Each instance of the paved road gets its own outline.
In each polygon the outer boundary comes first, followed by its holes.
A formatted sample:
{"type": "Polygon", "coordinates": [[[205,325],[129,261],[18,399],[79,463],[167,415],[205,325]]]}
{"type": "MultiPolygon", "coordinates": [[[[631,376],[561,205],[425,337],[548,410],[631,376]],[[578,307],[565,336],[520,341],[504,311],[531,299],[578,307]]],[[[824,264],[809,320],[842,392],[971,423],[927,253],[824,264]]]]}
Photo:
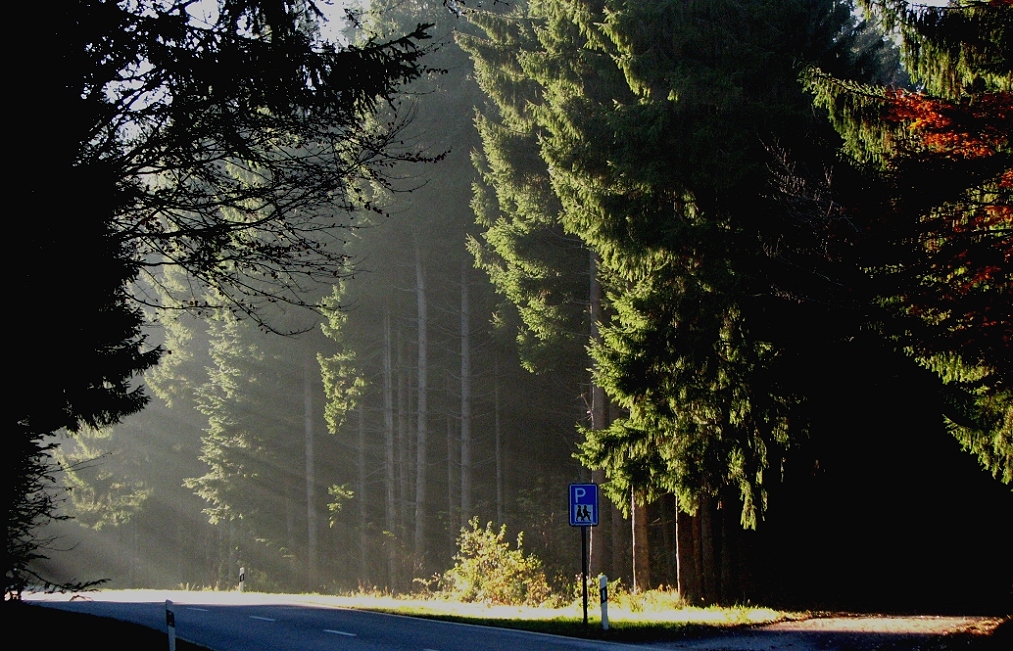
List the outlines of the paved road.
{"type": "Polygon", "coordinates": [[[321,597],[206,592],[156,591],[100,591],[69,602],[67,595],[34,595],[26,599],[50,606],[125,620],[165,630],[165,598],[173,599],[177,636],[218,651],[675,651],[841,651],[916,650],[942,635],[975,629],[986,632],[999,625],[1000,617],[942,617],[836,616],[715,633],[710,636],[639,645],[626,645],[380,614],[320,604],[321,597]]]}
{"type": "MultiPolygon", "coordinates": [[[[262,600],[250,603],[228,604],[216,603],[214,598],[201,598],[202,593],[174,594],[173,598],[177,636],[217,651],[570,651],[617,651],[641,649],[635,646],[589,641],[525,632],[293,603],[272,603],[262,600]]],[[[99,594],[91,600],[58,601],[50,600],[37,601],[42,605],[120,619],[165,630],[165,601],[103,601],[99,594]]]]}

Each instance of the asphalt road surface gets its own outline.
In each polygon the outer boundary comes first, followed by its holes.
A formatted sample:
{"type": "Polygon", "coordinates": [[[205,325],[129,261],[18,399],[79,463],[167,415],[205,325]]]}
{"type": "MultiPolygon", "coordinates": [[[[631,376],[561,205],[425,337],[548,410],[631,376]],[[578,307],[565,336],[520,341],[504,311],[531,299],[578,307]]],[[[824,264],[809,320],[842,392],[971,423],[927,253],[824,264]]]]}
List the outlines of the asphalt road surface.
{"type": "MultiPolygon", "coordinates": [[[[26,595],[26,600],[49,606],[124,620],[165,631],[165,598],[172,599],[177,637],[220,651],[632,651],[883,651],[921,650],[942,636],[971,631],[988,632],[1005,619],[996,617],[840,615],[725,631],[703,637],[635,645],[573,639],[550,635],[373,613],[320,604],[320,597],[211,592],[113,591],[77,595],[26,595]]],[[[1013,648],[1000,643],[993,648],[1013,648]]]]}
{"type": "MultiPolygon", "coordinates": [[[[443,622],[336,608],[289,603],[273,603],[263,599],[250,603],[216,604],[214,598],[202,598],[202,593],[177,594],[173,606],[177,637],[220,651],[563,651],[587,650],[600,651],[616,651],[639,649],[643,647],[576,639],[512,630],[443,622]]],[[[103,601],[101,595],[94,598],[65,601],[28,599],[41,605],[119,619],[165,630],[165,601],[103,601]]]]}

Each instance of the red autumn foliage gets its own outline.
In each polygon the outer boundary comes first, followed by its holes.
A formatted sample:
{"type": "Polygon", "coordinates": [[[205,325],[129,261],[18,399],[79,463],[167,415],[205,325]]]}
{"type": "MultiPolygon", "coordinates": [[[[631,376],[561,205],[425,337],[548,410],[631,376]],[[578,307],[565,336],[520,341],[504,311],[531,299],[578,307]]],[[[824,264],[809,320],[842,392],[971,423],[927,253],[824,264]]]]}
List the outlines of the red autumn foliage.
{"type": "Polygon", "coordinates": [[[887,95],[889,106],[886,117],[889,122],[908,123],[907,127],[928,151],[949,157],[971,159],[992,156],[1009,147],[1011,134],[1013,130],[1013,94],[1006,92],[997,92],[963,97],[956,101],[941,99],[903,90],[890,90],[887,95]]]}
{"type": "MultiPolygon", "coordinates": [[[[938,204],[918,214],[905,238],[918,254],[908,260],[907,271],[922,279],[902,292],[908,313],[920,316],[935,325],[936,336],[922,342],[926,349],[954,347],[971,354],[1013,343],[1009,315],[1010,271],[1013,266],[1013,209],[1008,198],[1013,187],[1013,170],[1008,166],[1013,128],[1013,95],[1008,92],[979,93],[952,100],[901,90],[889,90],[883,120],[902,126],[909,136],[901,141],[889,167],[901,172],[903,180],[899,188],[909,199],[932,189],[924,184],[939,183],[941,178],[961,178],[967,184],[960,199],[938,204]],[[964,177],[963,169],[992,170],[964,177]],[[940,175],[938,170],[950,170],[952,175],[940,175]],[[936,170],[934,175],[924,177],[927,170],[936,170]]],[[[903,213],[908,202],[902,201],[894,206],[903,213]]]]}

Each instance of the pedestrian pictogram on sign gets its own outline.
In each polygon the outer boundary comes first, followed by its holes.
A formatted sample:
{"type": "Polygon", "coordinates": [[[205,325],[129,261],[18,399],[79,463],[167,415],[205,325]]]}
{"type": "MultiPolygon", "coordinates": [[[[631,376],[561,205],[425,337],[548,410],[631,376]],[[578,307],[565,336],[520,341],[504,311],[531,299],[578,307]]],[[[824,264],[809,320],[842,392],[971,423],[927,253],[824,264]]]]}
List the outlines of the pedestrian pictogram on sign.
{"type": "Polygon", "coordinates": [[[599,509],[597,484],[571,484],[569,488],[570,504],[570,526],[597,526],[599,509]]]}

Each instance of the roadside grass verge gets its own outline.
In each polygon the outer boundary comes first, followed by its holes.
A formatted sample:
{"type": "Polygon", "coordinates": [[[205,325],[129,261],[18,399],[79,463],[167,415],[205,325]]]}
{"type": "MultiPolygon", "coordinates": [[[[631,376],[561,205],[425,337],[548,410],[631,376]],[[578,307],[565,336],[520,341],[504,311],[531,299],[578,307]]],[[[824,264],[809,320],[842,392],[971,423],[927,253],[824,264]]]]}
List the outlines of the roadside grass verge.
{"type": "Polygon", "coordinates": [[[507,606],[457,602],[435,598],[408,598],[363,594],[352,594],[339,597],[307,595],[303,598],[310,603],[459,623],[515,629],[572,637],[623,642],[644,642],[676,639],[714,633],[719,630],[752,625],[766,624],[806,616],[800,613],[791,613],[765,608],[745,606],[728,607],[642,606],[651,603],[650,594],[641,600],[641,607],[635,611],[612,603],[609,607],[609,631],[602,630],[599,605],[589,603],[588,624],[584,626],[581,604],[558,607],[507,606]]]}

